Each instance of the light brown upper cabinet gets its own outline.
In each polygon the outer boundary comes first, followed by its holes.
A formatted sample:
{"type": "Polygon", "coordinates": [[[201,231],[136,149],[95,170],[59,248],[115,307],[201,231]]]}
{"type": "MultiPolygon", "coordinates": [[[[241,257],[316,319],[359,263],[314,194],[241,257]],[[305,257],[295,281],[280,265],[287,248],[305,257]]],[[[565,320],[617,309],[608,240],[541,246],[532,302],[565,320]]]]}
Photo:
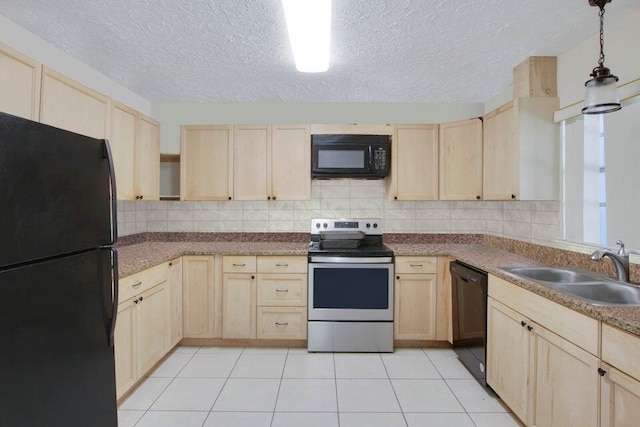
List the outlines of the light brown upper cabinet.
{"type": "Polygon", "coordinates": [[[148,200],[157,200],[159,196],[159,123],[121,104],[113,102],[111,114],[111,132],[110,143],[116,172],[118,199],[125,200],[141,199],[148,200]]]}
{"type": "Polygon", "coordinates": [[[270,200],[271,178],[271,126],[246,126],[234,126],[234,146],[233,163],[234,185],[234,199],[239,200],[270,200]]]}
{"type": "Polygon", "coordinates": [[[233,196],[233,126],[181,126],[180,194],[181,200],[231,200],[233,196]]]}
{"type": "Polygon", "coordinates": [[[392,144],[392,162],[391,175],[388,185],[388,194],[395,200],[438,200],[438,125],[396,125],[394,130],[392,144]]]}
{"type": "Polygon", "coordinates": [[[558,128],[553,119],[553,115],[559,106],[559,98],[549,97],[518,98],[485,115],[483,159],[484,165],[483,178],[484,200],[557,200],[559,188],[559,161],[558,128]]]}
{"type": "Polygon", "coordinates": [[[43,123],[95,138],[108,138],[110,129],[110,99],[103,95],[78,83],[71,79],[43,65],[42,90],[40,109],[40,121],[43,123]]]}
{"type": "Polygon", "coordinates": [[[160,137],[160,124],[154,120],[139,113],[135,149],[135,179],[137,198],[147,200],[159,200],[160,137]]]}
{"type": "Polygon", "coordinates": [[[310,200],[311,190],[310,165],[310,130],[308,125],[294,125],[288,126],[272,125],[271,150],[271,199],[276,200],[310,200]]]}
{"type": "Polygon", "coordinates": [[[441,200],[482,200],[482,121],[478,118],[439,125],[439,135],[440,179],[439,183],[441,200]]]}
{"type": "Polygon", "coordinates": [[[39,117],[39,111],[41,84],[42,68],[40,64],[4,45],[0,44],[0,76],[3,76],[0,80],[0,111],[17,116],[37,121],[39,117]]]}

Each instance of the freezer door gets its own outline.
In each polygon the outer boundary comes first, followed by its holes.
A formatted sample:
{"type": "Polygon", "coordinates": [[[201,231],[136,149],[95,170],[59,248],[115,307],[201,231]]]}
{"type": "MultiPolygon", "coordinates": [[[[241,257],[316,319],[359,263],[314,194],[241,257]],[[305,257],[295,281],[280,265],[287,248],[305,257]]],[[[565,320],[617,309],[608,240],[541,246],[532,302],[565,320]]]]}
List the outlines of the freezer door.
{"type": "Polygon", "coordinates": [[[117,427],[114,355],[110,342],[114,312],[114,288],[118,284],[112,281],[112,253],[108,250],[97,250],[92,252],[51,260],[0,272],[0,426],[76,426],[117,427]]]}
{"type": "Polygon", "coordinates": [[[110,175],[110,163],[105,141],[91,138],[6,114],[0,112],[0,232],[3,241],[0,247],[0,268],[50,257],[110,245],[112,241],[111,219],[112,215],[110,175]]]}

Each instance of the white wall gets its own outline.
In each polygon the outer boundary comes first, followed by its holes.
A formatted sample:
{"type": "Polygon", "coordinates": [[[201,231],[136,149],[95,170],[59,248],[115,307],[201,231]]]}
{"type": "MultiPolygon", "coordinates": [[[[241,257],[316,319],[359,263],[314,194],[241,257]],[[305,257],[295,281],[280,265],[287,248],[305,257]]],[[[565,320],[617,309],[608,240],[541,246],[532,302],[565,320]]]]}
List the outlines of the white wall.
{"type": "Polygon", "coordinates": [[[0,42],[45,65],[81,83],[146,115],[151,115],[151,106],[150,102],[78,60],[68,55],[59,49],[4,17],[0,14],[0,42]]]}
{"type": "MultiPolygon", "coordinates": [[[[604,46],[605,64],[613,73],[619,77],[619,86],[640,78],[640,5],[636,9],[617,20],[612,22],[608,21],[605,13],[605,26],[604,30],[605,42],[604,46]]],[[[564,108],[570,105],[584,100],[585,90],[584,83],[590,79],[589,74],[596,65],[599,57],[599,40],[597,15],[595,12],[593,24],[594,35],[572,48],[558,56],[557,74],[558,78],[558,95],[560,99],[560,107],[564,108]]],[[[614,3],[607,7],[616,7],[614,3]]]]}
{"type": "Polygon", "coordinates": [[[481,103],[307,103],[161,103],[152,105],[152,116],[161,123],[161,152],[166,153],[179,153],[180,125],[209,124],[345,124],[353,123],[376,124],[390,123],[405,124],[442,123],[483,116],[485,106],[481,103]]]}

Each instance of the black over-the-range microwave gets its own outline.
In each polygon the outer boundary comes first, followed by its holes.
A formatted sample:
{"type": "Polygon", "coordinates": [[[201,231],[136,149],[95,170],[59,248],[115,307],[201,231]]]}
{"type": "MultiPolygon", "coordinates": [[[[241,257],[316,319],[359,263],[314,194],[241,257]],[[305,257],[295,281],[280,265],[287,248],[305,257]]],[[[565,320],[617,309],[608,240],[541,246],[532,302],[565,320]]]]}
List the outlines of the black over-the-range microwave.
{"type": "Polygon", "coordinates": [[[319,179],[344,178],[381,179],[389,175],[391,160],[391,143],[389,135],[348,135],[344,134],[334,135],[317,134],[311,136],[311,177],[319,179]]]}

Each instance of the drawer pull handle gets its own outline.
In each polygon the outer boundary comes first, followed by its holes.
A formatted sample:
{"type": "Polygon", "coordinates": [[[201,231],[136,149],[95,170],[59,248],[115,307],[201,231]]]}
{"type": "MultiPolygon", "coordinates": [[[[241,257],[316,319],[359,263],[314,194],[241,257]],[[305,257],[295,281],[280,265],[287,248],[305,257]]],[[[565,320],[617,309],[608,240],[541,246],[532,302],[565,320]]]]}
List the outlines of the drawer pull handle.
{"type": "Polygon", "coordinates": [[[278,293],[288,293],[288,289],[276,289],[275,292],[278,293]]]}
{"type": "Polygon", "coordinates": [[[411,267],[423,267],[423,264],[410,264],[411,267]]]}
{"type": "Polygon", "coordinates": [[[288,264],[276,264],[276,267],[287,267],[290,265],[288,264]]]}
{"type": "Polygon", "coordinates": [[[233,266],[236,267],[243,267],[247,265],[245,263],[239,264],[233,263],[233,266]]]}
{"type": "Polygon", "coordinates": [[[138,281],[133,284],[132,285],[133,288],[136,289],[140,287],[142,285],[142,281],[138,281]]]}
{"type": "Polygon", "coordinates": [[[275,322],[275,325],[278,326],[288,326],[288,322],[275,322]]]}

